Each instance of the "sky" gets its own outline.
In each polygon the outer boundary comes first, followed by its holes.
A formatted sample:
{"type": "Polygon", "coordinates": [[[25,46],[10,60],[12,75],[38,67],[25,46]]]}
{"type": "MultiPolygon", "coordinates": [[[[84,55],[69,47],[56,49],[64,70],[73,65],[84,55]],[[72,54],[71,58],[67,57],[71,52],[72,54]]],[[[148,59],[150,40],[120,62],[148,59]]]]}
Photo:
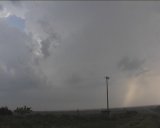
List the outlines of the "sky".
{"type": "Polygon", "coordinates": [[[160,2],[156,1],[129,1],[69,1],[0,1],[0,105],[14,109],[18,106],[26,105],[31,106],[33,110],[65,110],[88,109],[93,109],[106,108],[106,88],[105,75],[109,76],[109,104],[111,108],[120,107],[138,106],[149,105],[155,105],[160,104],[160,41],[160,2]]]}

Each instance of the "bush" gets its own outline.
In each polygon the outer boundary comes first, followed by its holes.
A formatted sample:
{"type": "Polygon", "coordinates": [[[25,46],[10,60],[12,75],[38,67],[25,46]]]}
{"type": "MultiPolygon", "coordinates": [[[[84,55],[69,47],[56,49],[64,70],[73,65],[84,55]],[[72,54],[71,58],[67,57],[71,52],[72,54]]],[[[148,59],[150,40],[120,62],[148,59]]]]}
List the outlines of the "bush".
{"type": "Polygon", "coordinates": [[[1,107],[0,110],[0,115],[4,116],[5,115],[12,115],[12,111],[7,108],[9,107],[1,107]]]}
{"type": "Polygon", "coordinates": [[[18,107],[13,111],[16,113],[21,115],[28,114],[32,112],[31,107],[24,106],[22,107],[18,107]]]}
{"type": "Polygon", "coordinates": [[[125,113],[125,116],[128,117],[134,116],[139,112],[131,110],[129,112],[128,109],[125,113]]]}

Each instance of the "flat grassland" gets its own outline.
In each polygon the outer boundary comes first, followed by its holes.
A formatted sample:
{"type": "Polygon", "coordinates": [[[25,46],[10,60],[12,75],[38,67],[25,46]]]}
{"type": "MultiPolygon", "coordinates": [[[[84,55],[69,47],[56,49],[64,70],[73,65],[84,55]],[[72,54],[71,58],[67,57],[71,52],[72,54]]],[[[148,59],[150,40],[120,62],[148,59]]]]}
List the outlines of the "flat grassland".
{"type": "Polygon", "coordinates": [[[0,128],[159,128],[160,126],[160,107],[150,107],[146,108],[141,108],[123,109],[111,110],[109,118],[106,112],[104,111],[99,110],[93,111],[87,111],[57,112],[33,112],[32,114],[24,115],[1,116],[0,117],[0,128]]]}

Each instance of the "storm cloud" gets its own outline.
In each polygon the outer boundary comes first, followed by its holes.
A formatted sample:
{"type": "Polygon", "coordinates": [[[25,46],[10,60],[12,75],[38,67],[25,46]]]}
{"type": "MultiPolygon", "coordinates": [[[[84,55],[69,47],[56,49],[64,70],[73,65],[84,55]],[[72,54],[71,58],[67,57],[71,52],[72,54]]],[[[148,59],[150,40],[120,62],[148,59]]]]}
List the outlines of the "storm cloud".
{"type": "Polygon", "coordinates": [[[159,51],[160,47],[159,40],[160,28],[159,23],[160,19],[159,2],[124,2],[112,1],[79,2],[72,1],[68,2],[64,1],[27,1],[29,2],[21,1],[11,2],[0,2],[0,82],[0,95],[5,97],[0,99],[2,104],[7,105],[13,108],[20,105],[29,105],[38,110],[78,109],[95,108],[104,108],[106,99],[105,76],[110,76],[109,87],[110,105],[112,107],[118,107],[157,104],[159,103],[158,97],[160,96],[158,91],[159,87],[158,85],[160,76],[159,69],[160,60],[159,51]],[[21,20],[17,24],[9,18],[9,15],[21,20]],[[19,26],[24,23],[24,28],[19,26]],[[18,24],[18,28],[13,26],[18,24]]]}
{"type": "Polygon", "coordinates": [[[3,6],[1,4],[0,6],[0,11],[4,10],[3,9],[3,6]]]}
{"type": "Polygon", "coordinates": [[[124,57],[119,61],[117,65],[118,69],[119,69],[124,72],[128,74],[129,75],[139,75],[145,72],[147,72],[148,69],[143,68],[145,67],[145,60],[140,60],[137,58],[132,58],[132,59],[128,57],[124,56],[126,57],[124,57]]]}

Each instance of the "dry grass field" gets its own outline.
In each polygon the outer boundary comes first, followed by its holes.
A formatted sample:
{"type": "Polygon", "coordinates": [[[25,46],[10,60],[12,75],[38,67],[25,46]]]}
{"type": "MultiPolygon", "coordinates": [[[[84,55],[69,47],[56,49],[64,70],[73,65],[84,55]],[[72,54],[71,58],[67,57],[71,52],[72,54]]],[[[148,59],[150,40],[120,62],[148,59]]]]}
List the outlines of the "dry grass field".
{"type": "Polygon", "coordinates": [[[159,107],[146,107],[142,108],[120,109],[115,110],[111,110],[110,117],[107,117],[105,112],[99,110],[91,111],[78,111],[54,112],[33,112],[32,114],[24,115],[22,115],[0,116],[0,128],[159,128],[160,126],[160,111],[159,107]]]}

